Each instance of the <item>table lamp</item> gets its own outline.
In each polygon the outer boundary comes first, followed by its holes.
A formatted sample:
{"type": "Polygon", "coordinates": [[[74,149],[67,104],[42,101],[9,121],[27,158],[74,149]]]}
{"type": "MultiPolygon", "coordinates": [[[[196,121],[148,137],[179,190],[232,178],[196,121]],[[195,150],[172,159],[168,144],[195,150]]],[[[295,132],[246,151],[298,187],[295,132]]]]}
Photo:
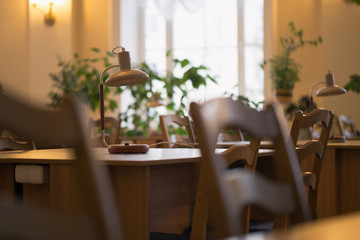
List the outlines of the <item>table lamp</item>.
{"type": "Polygon", "coordinates": [[[325,84],[325,86],[321,88],[316,92],[316,96],[322,97],[323,96],[331,96],[338,95],[346,93],[346,90],[338,85],[335,85],[335,82],[333,73],[330,72],[332,71],[328,71],[328,72],[325,76],[325,81],[316,82],[311,88],[310,91],[310,113],[313,109],[313,91],[316,86],[323,84],[325,84]]]}
{"type": "Polygon", "coordinates": [[[125,47],[119,46],[112,50],[113,54],[117,55],[118,59],[118,65],[112,65],[106,68],[102,73],[100,77],[99,91],[100,95],[100,123],[102,134],[102,139],[105,145],[110,153],[144,153],[148,152],[149,148],[148,144],[114,144],[108,145],[105,138],[104,101],[104,90],[103,79],[104,75],[108,70],[112,68],[119,67],[119,71],[113,73],[109,76],[105,82],[106,85],[111,87],[116,86],[124,86],[142,83],[148,80],[149,78],[148,74],[136,69],[131,69],[130,55],[128,51],[125,51],[125,47]],[[120,52],[115,52],[118,48],[120,52]]]}

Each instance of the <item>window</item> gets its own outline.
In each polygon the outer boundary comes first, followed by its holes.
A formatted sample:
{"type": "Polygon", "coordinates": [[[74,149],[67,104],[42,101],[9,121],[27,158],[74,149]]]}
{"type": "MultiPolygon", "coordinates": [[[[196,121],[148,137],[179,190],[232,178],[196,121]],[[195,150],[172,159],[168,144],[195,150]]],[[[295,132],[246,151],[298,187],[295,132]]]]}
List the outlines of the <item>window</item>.
{"type": "MultiPolygon", "coordinates": [[[[195,65],[204,65],[211,69],[212,75],[216,77],[218,84],[211,84],[205,88],[200,89],[201,93],[190,95],[190,101],[202,101],[232,93],[244,95],[254,101],[260,101],[264,99],[264,75],[260,65],[263,61],[264,56],[263,51],[264,35],[263,18],[264,0],[188,0],[171,1],[149,0],[138,0],[139,15],[137,15],[138,20],[138,40],[136,48],[139,57],[138,61],[145,61],[156,65],[157,70],[161,72],[172,69],[171,62],[166,60],[166,51],[171,49],[172,57],[180,59],[187,58],[195,65]]],[[[122,0],[122,4],[129,1],[134,0],[122,0]]],[[[128,18],[126,23],[130,22],[128,18]]]]}

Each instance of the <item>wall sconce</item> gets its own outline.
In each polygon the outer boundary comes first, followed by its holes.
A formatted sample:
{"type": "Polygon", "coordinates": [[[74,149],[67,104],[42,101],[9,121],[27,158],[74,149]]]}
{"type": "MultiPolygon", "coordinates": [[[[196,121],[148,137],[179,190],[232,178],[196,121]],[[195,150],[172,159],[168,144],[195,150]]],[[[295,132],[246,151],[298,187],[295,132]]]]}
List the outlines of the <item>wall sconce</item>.
{"type": "Polygon", "coordinates": [[[47,26],[51,26],[54,25],[55,21],[55,17],[53,13],[52,12],[52,8],[54,4],[53,2],[49,2],[49,9],[47,13],[38,8],[37,9],[37,4],[35,3],[32,4],[33,7],[44,15],[44,19],[45,23],[47,26]]]}

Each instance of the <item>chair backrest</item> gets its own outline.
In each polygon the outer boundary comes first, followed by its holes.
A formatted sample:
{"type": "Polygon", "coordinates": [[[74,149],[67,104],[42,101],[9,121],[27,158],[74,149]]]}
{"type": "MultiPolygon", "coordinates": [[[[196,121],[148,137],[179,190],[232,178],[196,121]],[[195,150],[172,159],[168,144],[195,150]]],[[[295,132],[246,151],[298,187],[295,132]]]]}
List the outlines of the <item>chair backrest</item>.
{"type": "Polygon", "coordinates": [[[312,210],[313,218],[317,217],[316,207],[317,203],[318,188],[320,175],[323,162],[322,160],[326,149],[334,116],[334,112],[324,109],[317,109],[307,114],[303,114],[303,112],[299,110],[296,114],[293,122],[290,135],[300,161],[309,157],[312,155],[313,159],[310,173],[305,171],[304,176],[305,185],[309,185],[308,199],[311,210],[312,210]],[[307,129],[311,128],[314,124],[320,124],[320,134],[319,138],[307,141],[303,145],[299,146],[298,143],[299,134],[301,129],[307,129]]]}
{"type": "Polygon", "coordinates": [[[195,129],[202,155],[201,169],[206,172],[206,182],[209,204],[214,215],[214,230],[224,237],[245,233],[242,227],[243,209],[250,204],[258,205],[276,214],[284,214],[289,213],[290,222],[295,223],[311,219],[311,215],[306,200],[304,185],[300,176],[301,172],[294,148],[287,140],[288,134],[285,128],[286,124],[280,105],[274,104],[268,105],[264,111],[258,112],[248,108],[240,101],[234,101],[228,98],[221,98],[212,100],[202,105],[192,103],[190,107],[195,129]],[[268,181],[264,177],[251,173],[247,170],[227,170],[224,157],[215,153],[218,132],[226,126],[238,127],[257,139],[273,139],[275,150],[275,166],[277,170],[278,180],[282,185],[268,181]]]}
{"type": "Polygon", "coordinates": [[[171,115],[162,115],[158,118],[160,118],[160,124],[162,135],[163,141],[167,143],[164,144],[165,147],[175,147],[177,146],[169,142],[173,142],[171,137],[169,134],[168,128],[171,124],[175,124],[181,127],[185,127],[187,131],[188,135],[188,139],[183,141],[186,141],[186,143],[195,143],[195,138],[192,125],[190,120],[188,116],[183,117],[173,114],[169,114],[171,115]]]}
{"type": "MultiPolygon", "coordinates": [[[[195,205],[194,207],[192,225],[191,235],[191,239],[206,239],[207,233],[208,211],[208,200],[206,194],[206,174],[203,167],[200,172],[196,195],[195,205]]],[[[234,168],[242,167],[251,171],[254,172],[256,168],[257,162],[258,153],[260,146],[260,141],[257,139],[251,139],[250,144],[248,145],[236,145],[232,146],[223,152],[217,153],[222,156],[223,156],[229,169],[234,168]]],[[[249,229],[250,221],[250,207],[244,210],[244,213],[242,225],[243,230],[245,233],[249,229]]]]}
{"type": "Polygon", "coordinates": [[[355,138],[357,135],[355,125],[351,117],[350,116],[348,117],[342,114],[336,117],[337,121],[338,130],[341,136],[348,138],[355,138]]]}
{"type": "MultiPolygon", "coordinates": [[[[0,127],[8,130],[22,137],[41,143],[67,145],[73,146],[77,159],[77,166],[80,188],[85,199],[84,203],[87,217],[93,225],[86,227],[77,226],[72,220],[79,219],[75,217],[64,218],[63,214],[60,216],[51,214],[45,208],[43,213],[37,214],[36,208],[22,209],[16,205],[12,207],[1,205],[0,223],[0,238],[23,239],[59,239],[61,235],[65,239],[74,239],[80,235],[77,231],[83,230],[89,232],[96,233],[96,239],[122,239],[120,225],[120,221],[110,179],[107,171],[103,165],[96,162],[89,146],[89,141],[81,112],[81,105],[73,98],[65,99],[61,108],[57,111],[49,111],[31,106],[13,98],[0,94],[0,111],[7,114],[0,114],[0,127]],[[35,232],[41,229],[41,233],[35,232]],[[33,215],[27,216],[28,212],[33,215]]],[[[89,234],[83,232],[84,236],[89,234]]],[[[83,220],[76,223],[83,223],[83,220]]]]}
{"type": "MultiPolygon", "coordinates": [[[[109,144],[115,144],[119,143],[119,137],[120,131],[121,119],[119,118],[109,117],[105,117],[104,120],[105,125],[105,129],[109,129],[109,135],[105,137],[108,145],[109,144]]],[[[93,135],[92,141],[94,142],[93,146],[106,147],[107,147],[104,143],[102,138],[101,133],[98,132],[98,128],[100,127],[100,119],[95,120],[91,118],[89,120],[89,127],[91,135],[92,137],[93,135]]]]}
{"type": "Polygon", "coordinates": [[[242,131],[240,129],[231,127],[226,127],[220,134],[220,140],[225,142],[228,141],[244,141],[244,137],[242,131]]]}

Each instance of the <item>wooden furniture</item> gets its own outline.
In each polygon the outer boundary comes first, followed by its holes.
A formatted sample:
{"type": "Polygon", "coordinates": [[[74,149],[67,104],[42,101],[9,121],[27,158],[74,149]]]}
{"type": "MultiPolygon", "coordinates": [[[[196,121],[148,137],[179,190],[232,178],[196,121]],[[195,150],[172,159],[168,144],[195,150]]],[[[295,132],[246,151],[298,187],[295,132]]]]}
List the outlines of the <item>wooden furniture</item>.
{"type": "Polygon", "coordinates": [[[308,187],[308,199],[309,205],[312,211],[312,215],[313,219],[317,219],[317,212],[316,208],[317,204],[319,183],[320,175],[323,163],[323,158],[325,150],[327,145],[331,127],[332,125],[334,114],[333,112],[325,109],[317,109],[307,114],[303,114],[303,112],[299,110],[296,114],[292,124],[290,135],[293,143],[296,148],[297,155],[299,160],[301,161],[309,157],[312,157],[312,161],[311,172],[307,171],[303,172],[303,175],[305,183],[308,187]],[[310,140],[301,145],[298,144],[298,140],[301,129],[308,129],[316,124],[321,124],[320,136],[318,140],[310,140]]]}
{"type": "MultiPolygon", "coordinates": [[[[177,144],[173,144],[173,142],[186,143],[196,143],[195,138],[191,122],[189,118],[190,117],[184,116],[186,117],[180,117],[174,114],[169,114],[171,115],[161,115],[160,118],[160,124],[163,141],[167,143],[163,143],[165,147],[177,147],[177,144]],[[177,141],[180,139],[175,139],[175,142],[172,137],[172,136],[169,135],[168,129],[171,124],[175,124],[181,127],[185,127],[186,130],[188,134],[188,138],[186,139],[185,139],[181,136],[179,136],[181,141],[177,141]]],[[[174,137],[177,138],[176,134],[174,137]]]]}
{"type": "MultiPolygon", "coordinates": [[[[176,149],[158,148],[151,148],[147,154],[109,154],[106,148],[95,148],[93,156],[109,168],[121,217],[125,239],[135,240],[140,239],[145,240],[149,238],[149,232],[181,233],[190,223],[196,191],[196,185],[198,178],[198,162],[200,158],[200,150],[193,148],[180,148],[176,149]]],[[[10,193],[13,189],[13,165],[23,163],[40,164],[50,166],[50,183],[40,185],[28,184],[23,184],[23,203],[40,203],[45,206],[71,213],[83,211],[83,205],[79,198],[79,189],[75,182],[77,175],[75,165],[76,159],[71,149],[46,149],[40,150],[0,152],[0,191],[10,193]]],[[[273,154],[273,150],[264,149],[259,151],[258,162],[267,161],[273,154]]],[[[218,149],[219,153],[226,149],[218,149]]]]}
{"type": "Polygon", "coordinates": [[[346,139],[356,138],[357,136],[356,129],[353,121],[351,117],[348,117],[344,115],[340,115],[336,117],[338,130],[341,136],[348,138],[346,139]]]}
{"type": "MultiPolygon", "coordinates": [[[[105,127],[106,131],[108,129],[109,132],[105,138],[108,145],[112,144],[116,144],[119,143],[119,139],[121,120],[120,118],[109,117],[105,117],[104,119],[105,127]]],[[[89,120],[89,126],[90,136],[92,136],[93,146],[96,147],[106,147],[101,136],[101,133],[97,132],[99,131],[100,123],[100,119],[96,120],[95,120],[91,118],[89,120]]]]}
{"type": "MultiPolygon", "coordinates": [[[[253,172],[255,171],[257,164],[258,153],[260,145],[260,141],[255,139],[246,145],[236,145],[232,146],[223,152],[219,153],[225,160],[228,167],[231,168],[243,167],[253,172]]],[[[200,173],[196,196],[192,225],[191,235],[191,239],[206,239],[207,234],[208,206],[208,200],[206,196],[206,174],[203,170],[200,173]]],[[[248,232],[250,220],[250,207],[246,207],[243,225],[244,232],[248,232]]]]}
{"type": "Polygon", "coordinates": [[[233,238],[239,240],[300,240],[304,239],[309,240],[333,240],[342,239],[355,240],[360,238],[360,231],[359,227],[360,219],[360,213],[356,213],[350,214],[334,218],[301,224],[300,224],[285,232],[276,232],[256,234],[249,235],[245,237],[233,238]]]}
{"type": "Polygon", "coordinates": [[[57,112],[41,110],[4,95],[0,93],[0,110],[5,113],[0,116],[0,126],[20,136],[40,143],[53,144],[71,144],[74,148],[74,159],[76,176],[71,183],[79,186],[78,196],[83,198],[81,202],[85,211],[79,216],[75,214],[63,215],[63,212],[54,213],[40,203],[36,207],[26,203],[24,205],[1,202],[0,207],[0,238],[13,239],[78,239],[82,238],[89,239],[122,239],[122,234],[120,221],[111,184],[108,174],[104,167],[96,164],[88,144],[85,129],[82,124],[81,105],[73,98],[65,99],[61,108],[57,112]]]}
{"type": "Polygon", "coordinates": [[[0,151],[19,150],[26,150],[33,149],[32,143],[23,139],[10,137],[0,137],[0,151]]]}
{"type": "MultiPolygon", "coordinates": [[[[360,211],[360,193],[358,190],[360,187],[360,163],[359,159],[360,153],[360,139],[351,139],[344,142],[328,142],[323,156],[322,167],[319,181],[317,207],[318,218],[326,218],[356,211],[360,211]]],[[[302,160],[302,169],[305,171],[312,171],[312,158],[302,160]]],[[[248,142],[238,142],[223,142],[217,143],[217,147],[227,148],[235,144],[248,144],[248,142]]],[[[273,145],[272,142],[262,140],[260,148],[272,149],[273,145]]],[[[299,140],[297,144],[302,145],[307,142],[304,140],[299,140]]]]}
{"type": "Polygon", "coordinates": [[[212,100],[202,105],[191,103],[190,109],[194,122],[195,130],[202,154],[201,171],[205,173],[206,195],[213,215],[212,225],[216,233],[216,238],[221,238],[239,235],[245,232],[242,226],[242,222],[244,218],[244,208],[250,204],[258,205],[277,215],[288,214],[292,224],[310,220],[311,216],[306,199],[304,184],[299,177],[301,173],[300,166],[293,146],[287,141],[288,137],[284,127],[286,123],[280,106],[275,104],[270,105],[262,112],[247,108],[241,101],[234,101],[228,98],[221,98],[212,100]],[[227,170],[223,156],[215,154],[218,132],[226,126],[233,126],[244,130],[249,134],[258,139],[273,139],[276,154],[275,165],[279,183],[270,181],[259,174],[250,173],[245,169],[227,170]]]}
{"type": "Polygon", "coordinates": [[[319,195],[317,207],[319,218],[329,217],[341,214],[344,214],[356,211],[360,211],[360,174],[359,176],[360,168],[360,163],[359,159],[360,153],[360,140],[348,140],[345,142],[328,142],[324,157],[323,158],[323,166],[319,184],[319,195]]]}

